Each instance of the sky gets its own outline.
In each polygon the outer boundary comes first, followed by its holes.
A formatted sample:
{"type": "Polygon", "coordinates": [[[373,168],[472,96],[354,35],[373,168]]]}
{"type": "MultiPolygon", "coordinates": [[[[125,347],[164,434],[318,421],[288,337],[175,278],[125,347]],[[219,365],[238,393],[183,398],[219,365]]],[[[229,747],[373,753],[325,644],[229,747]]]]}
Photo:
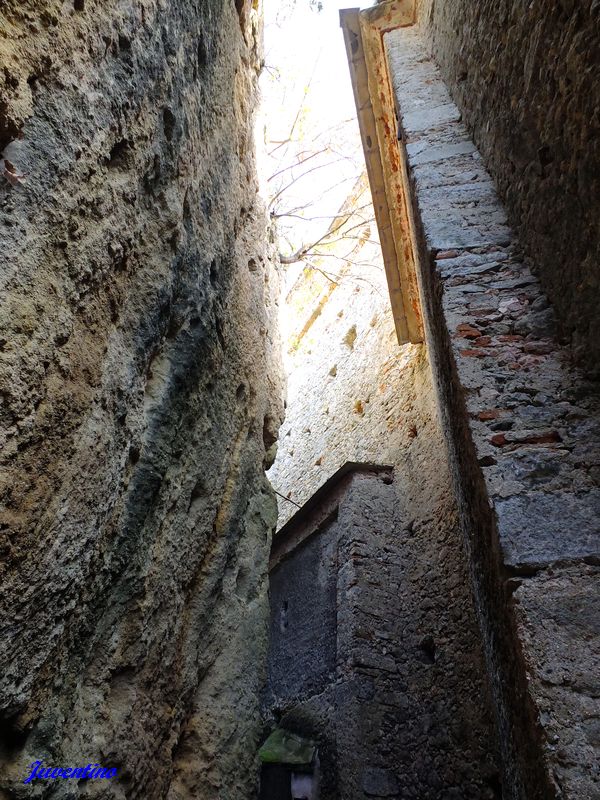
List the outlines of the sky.
{"type": "Polygon", "coordinates": [[[318,10],[309,0],[265,0],[265,68],[261,79],[262,107],[258,135],[265,147],[258,163],[263,179],[263,194],[273,200],[271,210],[279,215],[278,222],[282,251],[287,255],[322,234],[343,203],[364,168],[364,163],[342,31],[339,24],[339,8],[357,6],[347,0],[322,0],[322,9],[318,10]],[[293,141],[281,146],[291,133],[293,141]]]}

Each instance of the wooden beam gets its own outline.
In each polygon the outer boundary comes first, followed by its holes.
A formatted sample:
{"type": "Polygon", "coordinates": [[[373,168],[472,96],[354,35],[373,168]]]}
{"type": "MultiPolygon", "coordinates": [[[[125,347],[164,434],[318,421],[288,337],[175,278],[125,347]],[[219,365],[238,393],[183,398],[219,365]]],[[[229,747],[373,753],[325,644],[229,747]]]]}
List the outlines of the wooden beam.
{"type": "Polygon", "coordinates": [[[357,8],[340,11],[340,22],[343,30],[362,143],[381,245],[397,337],[400,344],[423,342],[423,330],[417,284],[413,242],[406,204],[405,190],[402,182],[393,105],[382,42],[383,32],[414,21],[414,4],[412,0],[395,0],[362,12],[357,8]]]}
{"type": "Polygon", "coordinates": [[[360,9],[340,10],[340,20],[343,31],[363,148],[383,257],[398,341],[401,345],[410,341],[399,273],[397,268],[395,247],[386,194],[376,129],[368,87],[368,79],[364,55],[360,25],[360,9]]]}

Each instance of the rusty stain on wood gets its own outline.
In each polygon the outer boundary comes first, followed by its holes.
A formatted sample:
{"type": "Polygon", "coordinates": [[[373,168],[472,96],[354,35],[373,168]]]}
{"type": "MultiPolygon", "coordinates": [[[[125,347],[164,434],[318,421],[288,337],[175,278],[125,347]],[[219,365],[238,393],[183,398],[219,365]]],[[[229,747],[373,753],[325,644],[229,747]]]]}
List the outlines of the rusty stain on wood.
{"type": "Polygon", "coordinates": [[[340,11],[340,21],[343,30],[364,153],[384,262],[397,336],[400,344],[423,342],[423,329],[416,272],[414,236],[407,199],[405,175],[397,142],[394,107],[382,39],[384,33],[397,27],[414,24],[414,0],[394,0],[361,12],[357,8],[340,11]]]}

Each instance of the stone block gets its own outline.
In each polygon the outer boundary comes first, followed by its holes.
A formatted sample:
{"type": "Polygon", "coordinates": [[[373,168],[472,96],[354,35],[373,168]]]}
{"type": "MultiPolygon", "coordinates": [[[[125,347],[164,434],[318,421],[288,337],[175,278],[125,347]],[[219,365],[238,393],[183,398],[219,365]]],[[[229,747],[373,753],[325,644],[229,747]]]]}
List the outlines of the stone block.
{"type": "Polygon", "coordinates": [[[523,568],[529,566],[542,566],[556,561],[577,560],[592,556],[600,557],[600,490],[596,489],[585,493],[571,494],[566,487],[564,492],[532,492],[496,501],[495,506],[498,522],[498,529],[505,563],[514,568],[523,568]]]}

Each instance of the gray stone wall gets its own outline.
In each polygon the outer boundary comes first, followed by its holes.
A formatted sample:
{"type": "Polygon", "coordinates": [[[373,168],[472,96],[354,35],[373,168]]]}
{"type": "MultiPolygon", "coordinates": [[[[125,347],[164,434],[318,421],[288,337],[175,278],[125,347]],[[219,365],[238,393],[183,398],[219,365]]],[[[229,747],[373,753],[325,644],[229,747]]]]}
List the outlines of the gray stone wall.
{"type": "Polygon", "coordinates": [[[324,800],[364,800],[369,797],[491,800],[500,796],[484,688],[481,683],[481,654],[471,625],[472,611],[456,583],[465,577],[452,575],[429,562],[433,548],[448,557],[448,533],[439,531],[428,549],[424,544],[432,529],[406,531],[405,510],[390,471],[380,474],[357,470],[344,478],[335,499],[327,507],[336,509],[335,519],[322,526],[318,512],[298,523],[292,520],[280,536],[294,535],[298,525],[307,538],[270,572],[271,642],[266,708],[281,718],[283,725],[319,741],[324,800]],[[453,625],[441,609],[451,602],[454,621],[464,623],[460,644],[453,625]],[[440,597],[433,597],[429,572],[440,578],[440,597]],[[335,614],[330,613],[333,598],[335,614]]]}
{"type": "Polygon", "coordinates": [[[385,37],[402,132],[401,150],[407,173],[419,247],[420,275],[428,347],[434,371],[461,519],[467,542],[490,675],[493,680],[504,767],[506,798],[594,798],[599,795],[598,740],[591,720],[598,716],[600,640],[596,622],[598,594],[600,407],[594,385],[572,366],[569,351],[557,343],[554,313],[512,233],[489,176],[434,63],[427,54],[427,41],[416,27],[394,31],[385,37]]]}
{"type": "MultiPolygon", "coordinates": [[[[345,652],[344,715],[338,717],[344,770],[329,796],[343,798],[385,795],[423,800],[438,798],[496,798],[500,790],[493,729],[481,645],[442,436],[436,409],[435,393],[425,347],[397,343],[378,245],[367,243],[340,272],[342,277],[334,287],[321,275],[305,271],[285,299],[284,314],[290,332],[287,347],[290,366],[286,418],[281,428],[278,455],[269,475],[277,491],[302,505],[348,460],[394,466],[394,482],[370,493],[367,484],[340,511],[337,524],[346,543],[342,557],[351,600],[345,652]]],[[[328,697],[318,696],[309,708],[314,724],[307,734],[326,729],[328,697]]],[[[281,523],[298,509],[280,499],[281,523]]],[[[300,724],[297,716],[290,711],[286,718],[290,725],[300,724]]],[[[323,268],[333,273],[329,258],[323,268]]]]}
{"type": "MultiPolygon", "coordinates": [[[[399,347],[391,313],[380,248],[372,237],[347,265],[327,259],[322,267],[340,278],[335,284],[317,272],[306,270],[292,286],[282,304],[282,327],[284,331],[288,378],[285,420],[281,428],[276,460],[269,473],[270,480],[280,493],[301,505],[347,461],[408,465],[397,475],[407,493],[415,491],[411,478],[418,474],[433,487],[432,503],[445,487],[443,475],[438,478],[439,468],[434,441],[436,435],[435,398],[426,356],[423,347],[399,347]]],[[[282,526],[298,507],[280,498],[278,527],[282,526]]],[[[363,197],[358,204],[369,202],[363,197]]]]}
{"type": "Polygon", "coordinates": [[[320,694],[335,679],[338,600],[336,589],[337,575],[337,539],[334,531],[327,526],[298,546],[292,557],[286,559],[270,571],[269,584],[271,621],[269,647],[268,692],[270,697],[282,700],[305,698],[320,694]]]}
{"type": "Polygon", "coordinates": [[[267,630],[266,563],[276,507],[262,468],[279,421],[281,383],[274,336],[275,284],[265,251],[265,218],[256,194],[250,120],[258,65],[258,23],[246,3],[214,2],[7,0],[0,9],[0,140],[6,154],[26,179],[14,185],[0,177],[0,214],[3,241],[0,375],[2,458],[0,537],[2,553],[0,605],[0,796],[41,797],[41,789],[22,783],[31,762],[42,759],[48,767],[84,766],[96,762],[118,768],[115,781],[44,781],[43,797],[178,798],[200,797],[247,798],[255,791],[259,688],[264,678],[267,630]]]}
{"type": "Polygon", "coordinates": [[[394,482],[355,480],[337,519],[340,528],[339,571],[338,661],[341,680],[338,689],[338,750],[340,800],[379,797],[418,800],[445,798],[472,800],[497,800],[501,795],[494,736],[490,716],[481,652],[463,565],[458,561],[452,529],[441,521],[435,508],[433,525],[409,523],[403,500],[394,482]]]}
{"type": "Polygon", "coordinates": [[[597,375],[600,362],[600,323],[597,311],[600,298],[600,8],[594,0],[525,3],[514,0],[420,0],[419,16],[449,88],[504,198],[512,226],[533,261],[543,287],[557,310],[560,335],[573,343],[575,356],[597,375]]]}

